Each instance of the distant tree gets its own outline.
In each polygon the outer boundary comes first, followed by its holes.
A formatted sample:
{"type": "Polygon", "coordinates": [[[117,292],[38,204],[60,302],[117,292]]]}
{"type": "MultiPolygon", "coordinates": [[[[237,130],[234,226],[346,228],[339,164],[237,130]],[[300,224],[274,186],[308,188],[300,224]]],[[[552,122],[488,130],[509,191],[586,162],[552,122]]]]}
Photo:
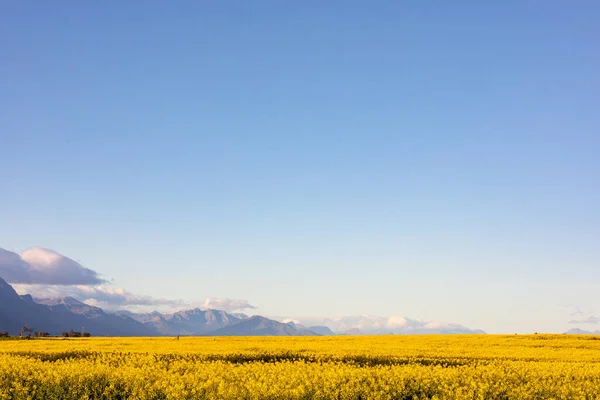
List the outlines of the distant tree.
{"type": "Polygon", "coordinates": [[[85,337],[89,337],[92,335],[88,332],[84,332],[82,336],[85,337]]]}
{"type": "Polygon", "coordinates": [[[41,332],[35,332],[35,337],[48,337],[50,336],[48,332],[43,332],[39,331],[41,332]]]}
{"type": "Polygon", "coordinates": [[[24,325],[21,329],[19,333],[20,338],[21,337],[25,337],[23,336],[29,337],[34,333],[34,329],[29,327],[28,325],[24,325]]]}
{"type": "Polygon", "coordinates": [[[72,328],[69,333],[69,337],[81,337],[81,332],[74,331],[72,328]]]}
{"type": "Polygon", "coordinates": [[[9,337],[9,332],[7,331],[2,331],[4,332],[0,332],[0,337],[9,337]]]}
{"type": "Polygon", "coordinates": [[[69,337],[69,333],[67,332],[62,332],[61,336],[64,337],[69,337]]]}

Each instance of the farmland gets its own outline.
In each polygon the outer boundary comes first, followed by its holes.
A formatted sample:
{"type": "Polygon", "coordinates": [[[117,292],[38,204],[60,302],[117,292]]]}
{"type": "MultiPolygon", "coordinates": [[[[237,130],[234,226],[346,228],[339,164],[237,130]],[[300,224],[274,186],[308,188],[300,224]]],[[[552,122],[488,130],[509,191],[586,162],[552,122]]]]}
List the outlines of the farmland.
{"type": "Polygon", "coordinates": [[[445,335],[411,336],[387,335],[382,336],[298,337],[182,337],[179,341],[172,338],[103,338],[14,340],[0,341],[0,399],[103,399],[124,398],[147,399],[211,399],[234,398],[261,399],[427,399],[592,399],[600,397],[600,340],[593,336],[541,335],[445,335]]]}

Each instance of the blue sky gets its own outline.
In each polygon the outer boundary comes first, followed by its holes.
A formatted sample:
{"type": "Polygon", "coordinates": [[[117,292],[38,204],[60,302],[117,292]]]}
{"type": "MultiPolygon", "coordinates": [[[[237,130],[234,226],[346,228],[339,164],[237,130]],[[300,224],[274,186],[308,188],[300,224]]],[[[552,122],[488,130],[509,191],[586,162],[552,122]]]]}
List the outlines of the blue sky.
{"type": "Polygon", "coordinates": [[[141,294],[192,301],[210,296],[247,299],[261,314],[299,316],[373,314],[453,321],[492,332],[565,331],[571,314],[600,315],[600,211],[600,73],[600,4],[594,1],[402,2],[181,2],[175,6],[158,1],[89,3],[74,1],[44,3],[23,1],[0,5],[0,247],[17,252],[38,245],[62,253],[112,280],[113,285],[141,294]]]}

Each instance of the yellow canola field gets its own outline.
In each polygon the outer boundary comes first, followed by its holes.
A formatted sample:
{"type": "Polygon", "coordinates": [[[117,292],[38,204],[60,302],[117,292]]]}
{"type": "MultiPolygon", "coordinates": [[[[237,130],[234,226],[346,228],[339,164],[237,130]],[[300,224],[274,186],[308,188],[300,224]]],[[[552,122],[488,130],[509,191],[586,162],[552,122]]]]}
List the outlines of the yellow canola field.
{"type": "Polygon", "coordinates": [[[412,336],[383,336],[211,338],[100,338],[15,340],[0,341],[0,399],[304,399],[600,399],[600,341],[600,337],[556,335],[444,335],[412,336]]]}

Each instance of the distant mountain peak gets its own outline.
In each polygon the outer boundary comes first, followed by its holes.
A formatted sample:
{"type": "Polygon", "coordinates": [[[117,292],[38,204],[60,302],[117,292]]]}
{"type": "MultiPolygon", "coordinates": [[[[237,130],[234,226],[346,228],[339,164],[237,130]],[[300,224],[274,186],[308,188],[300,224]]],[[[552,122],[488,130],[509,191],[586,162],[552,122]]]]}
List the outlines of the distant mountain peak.
{"type": "Polygon", "coordinates": [[[329,328],[330,327],[325,326],[312,326],[308,328],[309,330],[323,336],[332,336],[336,334],[329,328]]]}
{"type": "Polygon", "coordinates": [[[589,335],[596,335],[600,334],[600,330],[592,331],[583,330],[579,328],[572,328],[567,331],[566,334],[570,334],[589,335]]]}
{"type": "Polygon", "coordinates": [[[34,299],[33,298],[30,294],[24,294],[26,295],[21,295],[20,298],[25,301],[31,303],[35,303],[34,299]]]}
{"type": "Polygon", "coordinates": [[[19,298],[19,296],[12,286],[5,281],[5,280],[0,277],[0,298],[19,298]]]}
{"type": "Polygon", "coordinates": [[[95,308],[99,308],[97,307],[91,306],[80,301],[70,296],[63,297],[44,299],[36,299],[36,302],[40,304],[44,304],[49,306],[53,306],[61,304],[67,306],[85,306],[95,308]]]}

